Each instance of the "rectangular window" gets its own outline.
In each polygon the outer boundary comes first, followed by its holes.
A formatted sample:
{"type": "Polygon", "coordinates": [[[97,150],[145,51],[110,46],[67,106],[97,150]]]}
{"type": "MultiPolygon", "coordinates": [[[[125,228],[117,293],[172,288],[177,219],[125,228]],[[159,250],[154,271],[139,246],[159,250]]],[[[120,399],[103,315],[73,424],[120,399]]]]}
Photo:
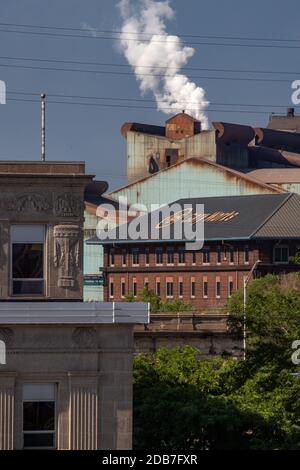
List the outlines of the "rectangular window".
{"type": "Polygon", "coordinates": [[[229,260],[230,264],[234,264],[234,248],[232,247],[230,247],[229,252],[229,260]]]}
{"type": "Polygon", "coordinates": [[[208,298],[208,282],[206,277],[204,277],[203,280],[203,298],[208,298]]]}
{"type": "Polygon", "coordinates": [[[110,266],[114,266],[115,264],[115,251],[112,247],[112,249],[110,249],[110,266]]]}
{"type": "Polygon", "coordinates": [[[197,255],[196,257],[197,253],[196,251],[192,251],[192,264],[195,265],[196,265],[197,255]]]}
{"type": "Polygon", "coordinates": [[[56,427],[55,410],[55,384],[25,384],[23,387],[23,448],[47,448],[52,449],[56,447],[55,438],[56,427]]]}
{"type": "Polygon", "coordinates": [[[221,258],[222,256],[222,250],[221,246],[218,246],[217,249],[217,264],[221,264],[222,260],[221,258]]]}
{"type": "Polygon", "coordinates": [[[112,280],[110,280],[109,285],[109,294],[110,298],[113,298],[114,296],[114,281],[112,280]]]}
{"type": "Polygon", "coordinates": [[[166,297],[168,298],[172,298],[173,296],[173,279],[171,278],[167,278],[166,283],[166,297]]]}
{"type": "Polygon", "coordinates": [[[136,278],[133,278],[133,296],[136,297],[137,297],[137,283],[136,278]]]}
{"type": "Polygon", "coordinates": [[[122,250],[122,265],[125,266],[126,266],[127,262],[127,254],[126,250],[122,250]]]}
{"type": "Polygon", "coordinates": [[[185,264],[185,250],[181,248],[180,248],[178,252],[178,263],[181,264],[185,264]]]}
{"type": "Polygon", "coordinates": [[[247,264],[249,263],[249,247],[247,244],[244,248],[244,263],[247,264]]]}
{"type": "Polygon", "coordinates": [[[163,263],[163,252],[161,248],[157,248],[156,251],[156,264],[158,265],[162,265],[163,263]]]}
{"type": "Polygon", "coordinates": [[[173,266],[174,262],[174,249],[172,248],[168,248],[167,251],[167,264],[172,264],[173,266]]]}
{"type": "Polygon", "coordinates": [[[161,287],[160,278],[156,278],[156,295],[160,297],[161,293],[161,287]]]}
{"type": "Polygon", "coordinates": [[[148,266],[150,263],[150,252],[149,248],[146,248],[145,251],[145,264],[148,266]]]}
{"type": "Polygon", "coordinates": [[[274,253],[273,257],[274,259],[274,263],[288,263],[289,261],[289,250],[288,246],[281,246],[279,245],[274,247],[274,253]]]}
{"type": "Polygon", "coordinates": [[[178,287],[178,294],[181,299],[183,296],[183,279],[181,278],[179,278],[178,287]]]}
{"type": "Polygon", "coordinates": [[[196,291],[195,278],[191,278],[191,298],[195,298],[196,291]]]}
{"type": "Polygon", "coordinates": [[[233,290],[233,281],[232,277],[229,277],[228,282],[228,297],[230,298],[232,296],[233,290]]]}
{"type": "Polygon", "coordinates": [[[203,264],[210,264],[210,249],[208,248],[204,248],[203,251],[203,264]]]}
{"type": "Polygon", "coordinates": [[[134,248],[132,251],[132,263],[134,266],[138,266],[139,264],[139,250],[138,248],[134,248]]]}
{"type": "Polygon", "coordinates": [[[216,298],[220,298],[221,296],[221,286],[220,277],[216,277],[216,298]]]}
{"type": "Polygon", "coordinates": [[[12,295],[44,295],[44,252],[45,230],[44,226],[38,225],[13,225],[11,228],[11,236],[12,268],[11,272],[12,278],[12,295]]]}
{"type": "Polygon", "coordinates": [[[124,298],[126,294],[126,284],[125,279],[122,278],[121,281],[121,294],[122,298],[124,298]]]}
{"type": "Polygon", "coordinates": [[[148,290],[149,288],[149,282],[148,278],[145,278],[144,281],[144,288],[148,290]]]}

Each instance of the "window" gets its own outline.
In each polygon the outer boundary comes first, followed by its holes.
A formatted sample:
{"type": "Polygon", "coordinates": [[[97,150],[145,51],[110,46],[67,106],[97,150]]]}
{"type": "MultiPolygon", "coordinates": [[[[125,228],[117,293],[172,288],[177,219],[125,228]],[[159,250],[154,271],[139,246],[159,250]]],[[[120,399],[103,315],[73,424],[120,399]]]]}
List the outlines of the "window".
{"type": "Polygon", "coordinates": [[[229,277],[228,282],[228,297],[230,298],[232,296],[233,290],[233,281],[232,277],[229,277]]]}
{"type": "Polygon", "coordinates": [[[216,277],[216,298],[220,298],[221,294],[221,286],[220,277],[216,277]]]}
{"type": "Polygon", "coordinates": [[[114,281],[111,279],[109,283],[109,294],[110,298],[113,298],[114,296],[114,281]]]}
{"type": "Polygon", "coordinates": [[[203,251],[203,264],[209,264],[210,262],[210,250],[209,248],[205,248],[203,251]]]}
{"type": "Polygon", "coordinates": [[[11,227],[12,261],[12,295],[44,295],[44,243],[45,233],[44,226],[38,225],[14,225],[11,227]]]}
{"type": "Polygon", "coordinates": [[[144,281],[144,288],[148,290],[149,288],[149,282],[148,278],[145,278],[144,281]]]}
{"type": "Polygon", "coordinates": [[[221,258],[222,254],[222,250],[220,246],[218,246],[217,249],[217,264],[221,264],[221,260],[222,262],[221,258]]]}
{"type": "Polygon", "coordinates": [[[132,264],[136,266],[139,265],[139,250],[140,249],[136,248],[132,250],[132,264]]]}
{"type": "Polygon", "coordinates": [[[137,295],[137,283],[136,278],[133,278],[133,294],[135,298],[137,295]]]}
{"type": "Polygon", "coordinates": [[[203,298],[208,298],[208,286],[207,277],[204,277],[203,280],[203,298]]]}
{"type": "Polygon", "coordinates": [[[116,250],[112,249],[110,251],[110,266],[114,266],[115,264],[115,251],[116,250]]]}
{"type": "Polygon", "coordinates": [[[121,294],[122,298],[124,298],[126,294],[126,283],[124,278],[122,278],[121,281],[121,294]]]}
{"type": "Polygon", "coordinates": [[[289,250],[288,246],[278,245],[274,247],[274,263],[288,263],[289,261],[289,250]]]}
{"type": "Polygon", "coordinates": [[[185,250],[182,248],[180,248],[178,252],[178,263],[181,264],[185,264],[185,250]]]}
{"type": "Polygon", "coordinates": [[[161,287],[160,278],[156,278],[156,295],[160,296],[161,294],[161,287]]]}
{"type": "Polygon", "coordinates": [[[196,257],[197,253],[198,252],[194,251],[192,253],[192,264],[195,265],[196,265],[197,255],[196,257]]]}
{"type": "Polygon", "coordinates": [[[173,278],[167,278],[166,281],[166,297],[168,298],[172,298],[173,296],[173,278]]]}
{"type": "Polygon", "coordinates": [[[23,387],[23,448],[55,448],[56,444],[55,439],[55,384],[25,384],[23,387]]]}
{"type": "Polygon", "coordinates": [[[247,244],[244,248],[244,263],[247,264],[249,263],[249,247],[247,244]]]}
{"type": "Polygon", "coordinates": [[[195,284],[195,278],[191,278],[191,298],[195,298],[195,293],[196,289],[195,284]]]}
{"type": "Polygon", "coordinates": [[[156,264],[158,265],[162,265],[163,263],[163,253],[161,248],[157,248],[159,249],[156,249],[156,264]]]}
{"type": "Polygon", "coordinates": [[[150,252],[149,248],[146,248],[145,251],[145,264],[148,265],[150,264],[150,252]]]}
{"type": "Polygon", "coordinates": [[[122,265],[125,266],[126,266],[127,262],[127,254],[126,250],[122,250],[122,265]]]}
{"type": "Polygon", "coordinates": [[[178,289],[178,294],[181,299],[183,296],[183,279],[181,278],[179,278],[178,289]]]}
{"type": "Polygon", "coordinates": [[[172,248],[168,248],[167,251],[167,264],[174,264],[174,249],[172,248]]]}
{"type": "Polygon", "coordinates": [[[230,247],[229,252],[229,260],[230,264],[234,264],[234,248],[232,247],[230,247]]]}

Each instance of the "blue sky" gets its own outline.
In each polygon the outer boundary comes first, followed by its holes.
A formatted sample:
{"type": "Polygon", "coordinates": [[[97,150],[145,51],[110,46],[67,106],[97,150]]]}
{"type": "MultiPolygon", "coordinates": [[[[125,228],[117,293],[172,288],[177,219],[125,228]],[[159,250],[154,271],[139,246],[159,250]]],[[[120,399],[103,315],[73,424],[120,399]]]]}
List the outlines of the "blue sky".
{"type": "MultiPolygon", "coordinates": [[[[17,30],[0,24],[0,79],[6,81],[8,97],[30,99],[30,95],[11,94],[16,92],[36,93],[141,99],[141,95],[134,75],[112,75],[16,68],[7,65],[26,65],[76,68],[62,64],[36,63],[6,58],[41,58],[45,59],[127,64],[117,47],[116,41],[8,33],[1,30],[17,30]]],[[[271,111],[284,112],[286,107],[291,105],[291,81],[300,78],[299,49],[231,47],[195,45],[195,53],[188,66],[214,69],[263,70],[296,72],[288,75],[206,72],[200,71],[187,73],[199,76],[227,76],[282,79],[286,82],[237,81],[194,78],[195,83],[205,89],[208,100],[213,103],[229,103],[226,107],[212,104],[211,109],[242,109],[237,104],[284,105],[281,109],[264,106],[260,108],[245,108],[267,113],[208,112],[210,121],[219,120],[264,126],[271,111]]],[[[88,171],[109,182],[111,189],[123,184],[126,178],[126,149],[124,141],[120,134],[120,127],[126,121],[132,121],[163,124],[167,116],[153,109],[137,109],[47,104],[47,158],[53,160],[86,160],[88,171]]],[[[297,0],[254,0],[247,2],[236,0],[216,0],[212,2],[197,0],[172,0],[170,3],[176,12],[176,19],[168,24],[168,33],[173,34],[193,34],[197,35],[300,39],[298,14],[299,4],[297,0]]],[[[79,28],[85,23],[95,28],[105,30],[119,30],[121,22],[115,0],[0,0],[1,14],[0,23],[10,23],[79,28]]],[[[6,105],[0,105],[0,159],[34,160],[40,158],[40,110],[39,103],[13,101],[8,100],[6,105]]],[[[113,68],[87,67],[82,68],[110,70],[113,68]]],[[[291,46],[300,46],[300,42],[283,44],[291,46]]],[[[154,99],[150,93],[142,98],[154,99]]]]}

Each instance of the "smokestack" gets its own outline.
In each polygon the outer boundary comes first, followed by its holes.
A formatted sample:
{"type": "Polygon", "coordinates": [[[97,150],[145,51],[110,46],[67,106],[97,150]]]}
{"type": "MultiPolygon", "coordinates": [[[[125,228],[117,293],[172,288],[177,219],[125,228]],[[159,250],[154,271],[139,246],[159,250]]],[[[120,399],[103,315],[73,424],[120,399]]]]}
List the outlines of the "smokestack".
{"type": "Polygon", "coordinates": [[[41,160],[44,162],[46,158],[45,147],[45,102],[46,94],[41,94],[41,160]]]}

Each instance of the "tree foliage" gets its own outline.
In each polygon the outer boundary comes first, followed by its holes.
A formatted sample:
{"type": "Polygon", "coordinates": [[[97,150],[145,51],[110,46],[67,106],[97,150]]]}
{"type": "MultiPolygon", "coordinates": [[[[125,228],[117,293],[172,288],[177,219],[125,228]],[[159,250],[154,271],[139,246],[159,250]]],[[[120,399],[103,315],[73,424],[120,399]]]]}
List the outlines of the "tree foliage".
{"type": "MultiPolygon", "coordinates": [[[[211,449],[300,449],[300,378],[290,374],[298,369],[291,362],[291,345],[294,339],[300,339],[300,288],[299,275],[281,277],[269,276],[250,283],[248,291],[247,314],[248,349],[246,361],[238,361],[231,358],[216,357],[205,359],[201,358],[199,350],[189,347],[169,349],[159,349],[156,353],[136,356],[134,366],[134,444],[136,449],[196,450],[211,449]]],[[[231,328],[240,336],[243,320],[243,294],[239,292],[231,298],[229,306],[231,328]]]]}

